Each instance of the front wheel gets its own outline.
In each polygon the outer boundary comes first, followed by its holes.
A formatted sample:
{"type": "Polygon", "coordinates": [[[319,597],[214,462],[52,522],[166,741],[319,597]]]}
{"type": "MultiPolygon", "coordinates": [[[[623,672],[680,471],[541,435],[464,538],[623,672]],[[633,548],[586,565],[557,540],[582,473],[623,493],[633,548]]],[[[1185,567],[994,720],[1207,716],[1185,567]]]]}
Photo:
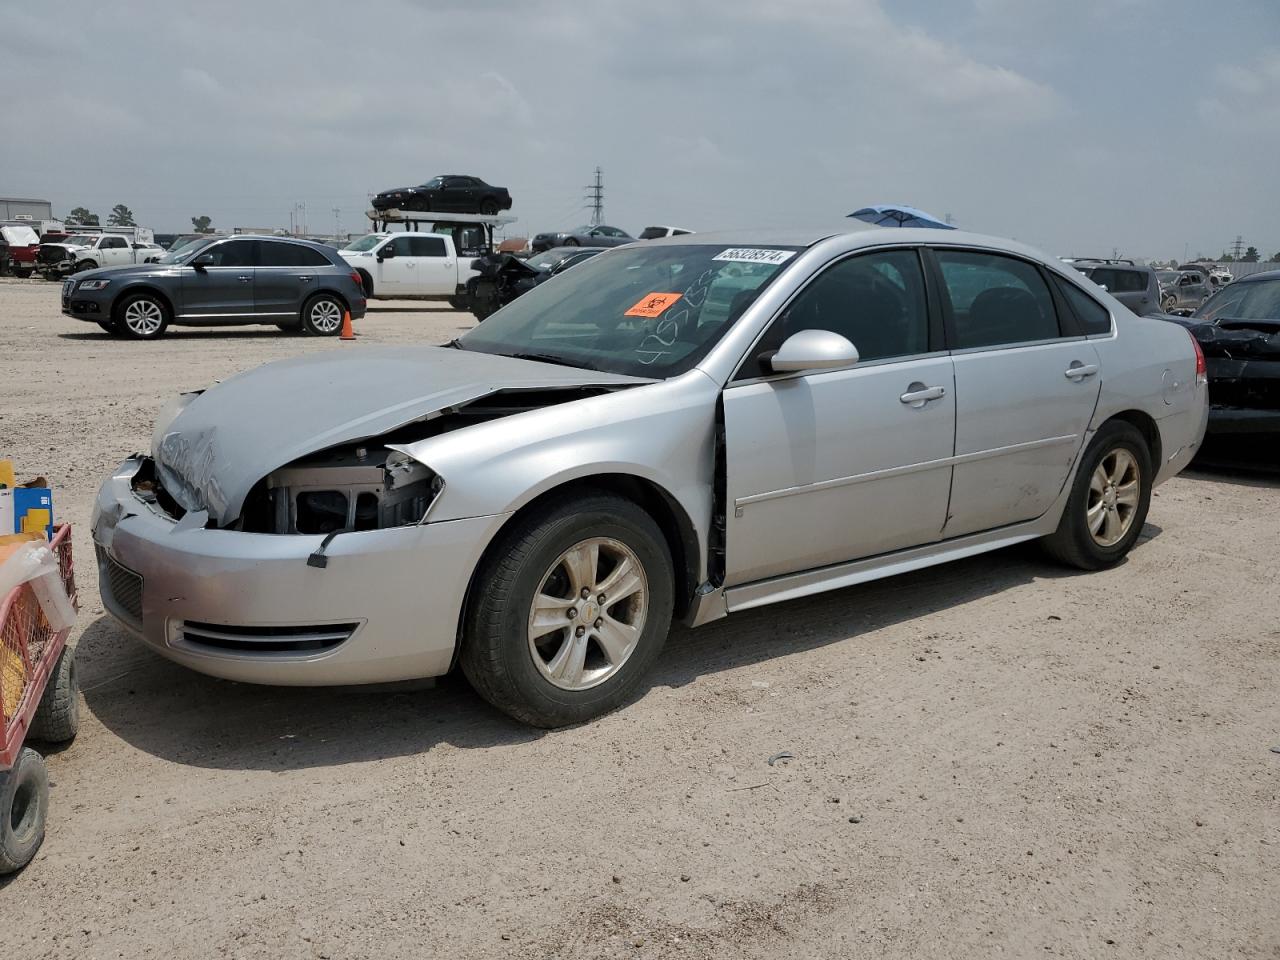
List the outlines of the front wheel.
{"type": "Polygon", "coordinates": [[[96,261],[87,259],[78,262],[75,266],[73,272],[77,273],[95,269],[97,269],[98,265],[96,261]]]}
{"type": "Polygon", "coordinates": [[[584,722],[621,706],[635,690],[663,646],[672,618],[674,582],[671,557],[661,532],[649,514],[630,501],[601,492],[559,501],[517,523],[489,553],[478,572],[469,608],[460,661],[469,682],[489,703],[516,719],[535,726],[549,728],[584,722]]]}
{"type": "Polygon", "coordinates": [[[312,298],[305,304],[301,316],[302,329],[312,336],[333,336],[338,334],[342,327],[345,305],[334,296],[329,294],[321,294],[312,298]]]}
{"type": "Polygon", "coordinates": [[[580,241],[575,237],[571,236],[564,239],[564,246],[570,246],[575,247],[580,246],[580,241]]]}
{"type": "Polygon", "coordinates": [[[1060,562],[1086,570],[1096,570],[1115,565],[1128,553],[1140,535],[1149,509],[1154,473],[1146,440],[1135,427],[1125,421],[1110,421],[1100,428],[1082,458],[1057,530],[1041,542],[1047,552],[1060,562]]]}
{"type": "Polygon", "coordinates": [[[115,316],[113,323],[122,329],[124,334],[135,339],[156,339],[163,335],[169,323],[168,306],[152,294],[142,293],[130,296],[122,300],[114,312],[115,316]]]}
{"type": "Polygon", "coordinates": [[[27,865],[34,856],[44,839],[47,814],[49,788],[47,770],[43,758],[32,749],[24,747],[11,770],[0,773],[0,874],[12,873],[27,865]]]}
{"type": "Polygon", "coordinates": [[[1165,313],[1171,313],[1177,306],[1178,302],[1176,296],[1166,296],[1162,302],[1162,308],[1165,313]]]}
{"type": "Polygon", "coordinates": [[[13,272],[16,277],[20,279],[27,279],[31,277],[33,272],[32,269],[14,268],[13,272]]]}

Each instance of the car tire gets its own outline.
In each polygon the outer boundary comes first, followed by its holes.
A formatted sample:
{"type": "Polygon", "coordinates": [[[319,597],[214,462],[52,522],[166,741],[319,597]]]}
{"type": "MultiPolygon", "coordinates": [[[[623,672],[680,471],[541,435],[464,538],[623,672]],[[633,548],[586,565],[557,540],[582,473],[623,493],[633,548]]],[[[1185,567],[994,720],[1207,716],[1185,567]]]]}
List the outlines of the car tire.
{"type": "Polygon", "coordinates": [[[480,205],[480,214],[487,216],[493,216],[498,214],[499,210],[498,202],[492,198],[486,198],[480,205]]]}
{"type": "Polygon", "coordinates": [[[33,717],[28,733],[33,739],[54,744],[68,743],[76,737],[80,720],[79,688],[74,651],[69,647],[64,646],[33,717]]]}
{"type": "Polygon", "coordinates": [[[305,303],[300,316],[301,327],[308,334],[314,336],[336,336],[341,332],[343,315],[347,308],[346,304],[333,294],[322,293],[312,297],[305,303]]]}
{"type": "Polygon", "coordinates": [[[77,273],[95,269],[97,269],[98,265],[95,261],[86,259],[82,261],[77,262],[72,272],[77,273]]]}
{"type": "Polygon", "coordinates": [[[362,290],[366,299],[372,299],[374,292],[374,283],[371,275],[366,270],[361,269],[356,271],[359,276],[362,290]]]}
{"type": "Polygon", "coordinates": [[[566,246],[571,246],[575,247],[580,246],[580,243],[576,237],[570,236],[565,239],[563,245],[566,246]]]}
{"type": "Polygon", "coordinates": [[[1177,307],[1178,301],[1176,297],[1172,296],[1168,296],[1163,299],[1161,304],[1162,308],[1165,313],[1170,313],[1177,307]]]}
{"type": "Polygon", "coordinates": [[[124,335],[124,331],[116,321],[113,320],[109,321],[96,321],[97,325],[110,336],[119,337],[124,335]]]}
{"type": "Polygon", "coordinates": [[[1130,550],[1140,535],[1149,509],[1154,471],[1146,440],[1134,426],[1124,421],[1111,420],[1100,428],[1082,457],[1057,530],[1040,542],[1051,557],[1064,564],[1086,570],[1098,570],[1117,564],[1130,550]]]}
{"type": "Polygon", "coordinates": [[[33,271],[30,269],[25,269],[15,268],[13,272],[14,276],[20,279],[27,279],[31,277],[33,271]]]}
{"type": "Polygon", "coordinates": [[[601,491],[557,501],[521,519],[492,546],[478,569],[467,611],[460,660],[462,670],[476,691],[493,706],[521,722],[545,729],[585,722],[620,707],[634,693],[665,642],[672,616],[674,574],[667,544],[654,519],[632,502],[601,491]],[[542,597],[543,616],[557,623],[563,614],[565,627],[534,624],[534,596],[542,597]],[[595,589],[634,589],[601,602],[595,589]],[[610,579],[616,574],[624,578],[621,586],[610,579]],[[587,568],[592,556],[597,557],[594,569],[587,568]]]}
{"type": "Polygon", "coordinates": [[[31,748],[23,747],[10,771],[0,773],[0,874],[10,874],[28,865],[44,840],[48,803],[48,774],[43,758],[31,748]]]}
{"type": "Polygon", "coordinates": [[[150,293],[139,293],[121,298],[113,311],[113,322],[125,336],[135,339],[150,340],[157,339],[163,335],[170,321],[169,308],[162,300],[150,293]]]}

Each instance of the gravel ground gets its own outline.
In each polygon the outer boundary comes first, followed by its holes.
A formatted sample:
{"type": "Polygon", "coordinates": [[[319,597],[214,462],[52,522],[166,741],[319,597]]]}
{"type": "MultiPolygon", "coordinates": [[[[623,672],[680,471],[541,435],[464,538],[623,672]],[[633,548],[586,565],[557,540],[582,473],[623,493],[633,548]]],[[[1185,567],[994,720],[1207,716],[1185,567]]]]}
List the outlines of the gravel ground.
{"type": "Polygon", "coordinates": [[[148,445],[152,416],[169,395],[278,357],[385,342],[439,342],[471,324],[468,315],[411,304],[378,304],[353,346],[256,330],[176,330],[156,344],[115,340],[58,313],[56,284],[0,280],[0,452],[52,481],[61,518],[74,522],[83,598],[77,647],[86,712],[79,739],[49,760],[53,786],[48,838],[32,866],[0,888],[7,957],[696,957],[701,958],[1280,957],[1280,753],[1280,591],[1277,587],[1280,491],[1272,479],[1192,472],[1158,490],[1144,537],[1127,562],[1106,573],[1074,575],[1021,548],[746,614],[673,637],[648,689],[627,709],[582,728],[546,733],[518,727],[487,707],[454,677],[429,690],[302,690],[242,686],[193,674],[147,653],[102,615],[86,529],[94,489],[121,457],[148,445]]]}

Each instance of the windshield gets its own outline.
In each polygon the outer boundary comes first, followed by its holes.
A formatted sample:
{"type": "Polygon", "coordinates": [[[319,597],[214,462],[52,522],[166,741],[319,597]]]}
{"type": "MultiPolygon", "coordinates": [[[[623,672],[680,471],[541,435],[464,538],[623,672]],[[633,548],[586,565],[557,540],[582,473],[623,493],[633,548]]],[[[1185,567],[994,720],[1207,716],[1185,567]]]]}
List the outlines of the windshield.
{"type": "Polygon", "coordinates": [[[366,252],[371,250],[386,239],[384,235],[378,234],[368,234],[350,243],[342,249],[352,252],[366,252]]]}
{"type": "Polygon", "coordinates": [[[188,262],[198,251],[214,241],[221,238],[215,236],[209,236],[192,239],[180,244],[172,249],[164,256],[155,261],[160,264],[182,264],[188,262]]]}
{"type": "Polygon", "coordinates": [[[422,188],[433,189],[437,189],[443,186],[443,181],[441,177],[435,177],[420,185],[422,188]]]}
{"type": "Polygon", "coordinates": [[[1195,311],[1192,317],[1208,322],[1217,322],[1227,320],[1267,320],[1280,321],[1280,278],[1262,281],[1238,282],[1221,289],[1195,311]]]}
{"type": "Polygon", "coordinates": [[[526,265],[541,270],[549,269],[573,252],[581,248],[570,248],[561,247],[550,249],[525,260],[526,265]]]}
{"type": "Polygon", "coordinates": [[[782,270],[800,248],[786,247],[739,249],[708,245],[631,247],[602,254],[534,288],[478,325],[458,340],[460,348],[502,355],[531,357],[567,365],[660,379],[681,374],[692,368],[718,341],[764,287],[782,270]]]}

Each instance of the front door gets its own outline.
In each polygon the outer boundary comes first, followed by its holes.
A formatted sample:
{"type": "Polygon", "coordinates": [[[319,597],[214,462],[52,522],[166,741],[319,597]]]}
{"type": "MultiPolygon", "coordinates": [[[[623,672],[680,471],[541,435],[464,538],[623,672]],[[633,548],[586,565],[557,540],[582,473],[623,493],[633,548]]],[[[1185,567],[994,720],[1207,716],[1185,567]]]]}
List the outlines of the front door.
{"type": "Polygon", "coordinates": [[[935,252],[940,270],[955,373],[956,428],[955,463],[945,537],[950,538],[1041,517],[1057,497],[1080,450],[1099,395],[1101,377],[1099,356],[1091,343],[1073,329],[1071,318],[1060,318],[1044,276],[1037,264],[989,252],[939,249],[935,252]]]}
{"type": "Polygon", "coordinates": [[[249,239],[228,239],[203,248],[196,257],[207,254],[213,258],[213,264],[199,268],[184,266],[181,286],[183,303],[178,312],[180,316],[213,324],[224,322],[243,322],[245,316],[254,311],[254,281],[257,241],[249,239]]]}
{"type": "Polygon", "coordinates": [[[952,362],[931,327],[920,262],[915,249],[871,252],[843,259],[822,270],[782,311],[724,393],[727,490],[726,587],[937,541],[945,523],[954,438],[955,408],[952,362]],[[771,375],[758,359],[798,331],[817,328],[841,333],[858,348],[861,360],[849,369],[802,374],[771,375]]]}
{"type": "Polygon", "coordinates": [[[410,255],[409,236],[401,235],[392,238],[377,251],[374,281],[374,290],[379,295],[396,294],[409,295],[416,284],[416,263],[410,255]],[[387,252],[391,252],[393,256],[386,256],[387,252]]]}

